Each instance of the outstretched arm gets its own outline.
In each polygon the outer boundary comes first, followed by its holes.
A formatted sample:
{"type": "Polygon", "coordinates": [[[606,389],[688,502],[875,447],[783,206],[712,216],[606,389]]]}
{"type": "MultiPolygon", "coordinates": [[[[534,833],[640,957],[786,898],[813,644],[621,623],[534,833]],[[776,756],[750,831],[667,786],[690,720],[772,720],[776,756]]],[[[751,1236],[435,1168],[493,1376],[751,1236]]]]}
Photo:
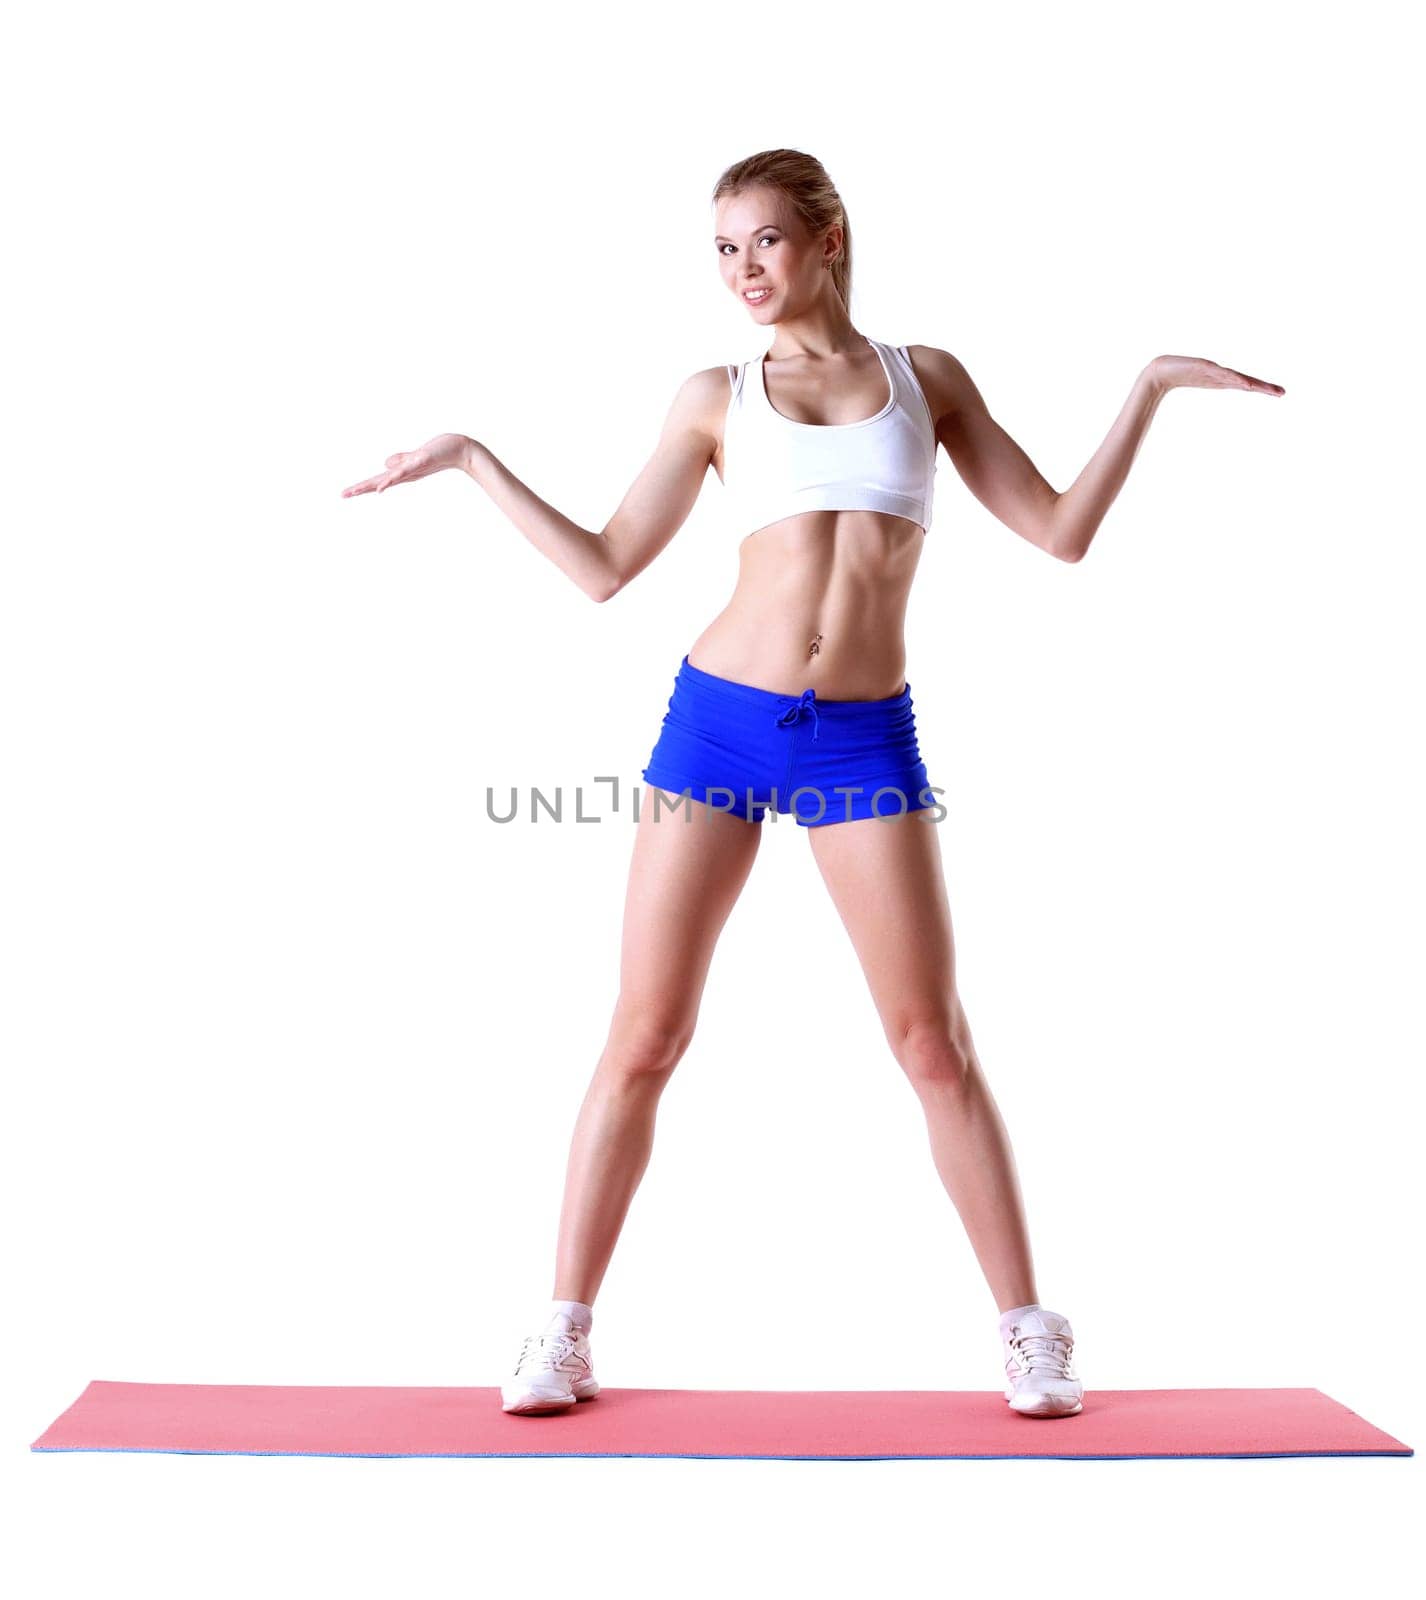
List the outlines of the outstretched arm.
{"type": "Polygon", "coordinates": [[[1163,395],[1176,386],[1232,388],[1277,395],[1285,393],[1281,387],[1199,358],[1160,356],[1151,361],[1135,380],[1129,396],[1101,446],[1066,491],[1055,491],[1016,442],[997,424],[962,364],[947,352],[928,349],[928,396],[937,419],[936,434],[972,493],[1003,523],[1038,547],[1068,563],[1081,560],[1122,485],[1163,395]]]}
{"type": "Polygon", "coordinates": [[[385,472],[343,490],[343,497],[384,489],[449,467],[466,471],[528,540],[594,601],[606,601],[654,559],[684,523],[699,493],[717,443],[709,427],[712,402],[727,390],[727,374],[720,367],[695,374],[683,383],[672,404],[655,451],[602,532],[582,528],[539,497],[480,442],[459,434],[440,434],[417,449],[387,457],[385,472]]]}

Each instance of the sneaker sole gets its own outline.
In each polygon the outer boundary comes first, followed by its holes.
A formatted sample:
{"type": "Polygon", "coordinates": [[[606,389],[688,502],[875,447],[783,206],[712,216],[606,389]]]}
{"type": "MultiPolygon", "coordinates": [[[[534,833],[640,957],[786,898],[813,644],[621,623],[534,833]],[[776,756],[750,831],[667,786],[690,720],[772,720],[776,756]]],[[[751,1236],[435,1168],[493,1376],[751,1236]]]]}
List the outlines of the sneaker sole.
{"type": "Polygon", "coordinates": [[[509,1414],[548,1414],[568,1410],[579,1401],[591,1400],[599,1395],[599,1387],[596,1383],[591,1387],[574,1393],[567,1397],[531,1397],[519,1398],[512,1402],[502,1401],[502,1410],[509,1414]]]}
{"type": "Polygon", "coordinates": [[[1033,1407],[1017,1406],[1012,1400],[1009,1407],[1018,1414],[1030,1418],[1051,1418],[1077,1415],[1082,1409],[1082,1402],[1077,1400],[1069,1407],[1062,1402],[1051,1399],[1049,1403],[1033,1407]]]}

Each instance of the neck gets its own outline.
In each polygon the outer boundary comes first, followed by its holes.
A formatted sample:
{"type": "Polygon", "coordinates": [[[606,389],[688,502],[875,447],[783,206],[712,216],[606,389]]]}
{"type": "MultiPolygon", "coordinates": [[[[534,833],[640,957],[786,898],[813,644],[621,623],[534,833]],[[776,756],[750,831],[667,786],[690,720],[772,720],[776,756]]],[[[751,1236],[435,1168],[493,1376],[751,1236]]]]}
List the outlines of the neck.
{"type": "Polygon", "coordinates": [[[773,361],[795,357],[825,358],[858,353],[866,348],[867,340],[853,325],[839,297],[829,286],[827,293],[805,312],[778,322],[775,327],[773,344],[766,353],[773,361]]]}

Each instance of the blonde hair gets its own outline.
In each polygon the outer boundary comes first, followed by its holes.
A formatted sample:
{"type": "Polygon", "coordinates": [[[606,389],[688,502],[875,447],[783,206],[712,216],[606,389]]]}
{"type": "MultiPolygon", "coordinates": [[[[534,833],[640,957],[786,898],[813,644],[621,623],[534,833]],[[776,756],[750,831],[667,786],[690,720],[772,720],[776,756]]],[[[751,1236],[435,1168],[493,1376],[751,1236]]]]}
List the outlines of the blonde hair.
{"type": "Polygon", "coordinates": [[[843,202],[821,162],[808,153],[790,149],[773,149],[757,153],[728,166],[716,182],[711,198],[713,203],[755,187],[766,186],[780,190],[808,230],[815,234],[836,223],[842,227],[842,247],[830,268],[835,288],[849,312],[850,306],[852,262],[852,234],[843,202]]]}

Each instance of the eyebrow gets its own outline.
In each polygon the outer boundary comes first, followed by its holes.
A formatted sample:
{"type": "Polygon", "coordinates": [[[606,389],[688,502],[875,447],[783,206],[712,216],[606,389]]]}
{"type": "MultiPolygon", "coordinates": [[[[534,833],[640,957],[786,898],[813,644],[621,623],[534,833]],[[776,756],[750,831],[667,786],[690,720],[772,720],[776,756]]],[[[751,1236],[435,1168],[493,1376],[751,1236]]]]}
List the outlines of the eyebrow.
{"type": "MultiPolygon", "coordinates": [[[[783,231],[777,223],[771,223],[757,227],[750,233],[749,237],[754,237],[766,231],[783,231]]],[[[737,242],[720,235],[715,236],[715,242],[737,242]]]]}

